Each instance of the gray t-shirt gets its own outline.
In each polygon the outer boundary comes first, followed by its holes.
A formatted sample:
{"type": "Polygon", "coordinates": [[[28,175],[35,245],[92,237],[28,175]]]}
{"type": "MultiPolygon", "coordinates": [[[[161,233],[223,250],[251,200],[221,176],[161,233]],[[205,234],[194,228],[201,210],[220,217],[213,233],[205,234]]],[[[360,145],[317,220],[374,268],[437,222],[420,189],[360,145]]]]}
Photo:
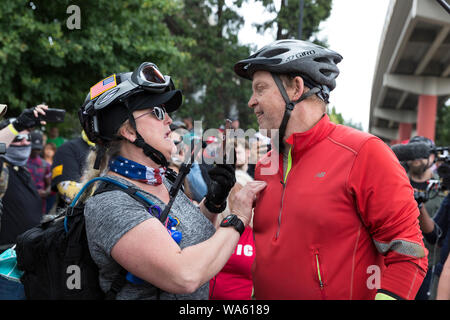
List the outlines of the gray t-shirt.
{"type": "MultiPolygon", "coordinates": [[[[121,190],[115,190],[101,193],[90,198],[86,201],[85,214],[87,237],[90,251],[93,259],[99,268],[99,275],[100,285],[104,293],[108,291],[113,280],[119,272],[121,267],[110,255],[112,248],[124,234],[145,220],[154,218],[143,205],[121,190]]],[[[170,211],[170,215],[177,218],[180,222],[176,229],[182,232],[182,239],[179,245],[181,249],[200,243],[210,238],[215,232],[214,226],[186,196],[181,190],[177,196],[170,211]]],[[[115,299],[133,300],[148,299],[156,299],[157,292],[154,286],[146,282],[138,285],[127,282],[115,299]]],[[[208,281],[192,294],[173,294],[161,290],[160,299],[168,300],[183,299],[189,299],[193,300],[208,299],[209,287],[208,281]]],[[[136,188],[164,211],[165,204],[156,197],[141,189],[136,188]]],[[[136,187],[126,180],[113,176],[107,176],[127,185],[136,187]]],[[[170,183],[164,178],[164,185],[170,190],[170,183]]],[[[158,245],[150,243],[147,245],[158,245]]]]}

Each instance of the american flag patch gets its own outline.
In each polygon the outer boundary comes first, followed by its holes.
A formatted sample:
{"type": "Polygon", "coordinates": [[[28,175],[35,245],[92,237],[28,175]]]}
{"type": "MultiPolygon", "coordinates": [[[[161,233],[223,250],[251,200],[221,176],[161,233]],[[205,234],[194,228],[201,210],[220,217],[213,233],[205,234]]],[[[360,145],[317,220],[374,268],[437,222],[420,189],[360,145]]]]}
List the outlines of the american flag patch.
{"type": "Polygon", "coordinates": [[[114,73],[112,76],[108,77],[101,81],[96,84],[90,88],[90,98],[91,100],[108,90],[117,86],[116,76],[114,73]]]}

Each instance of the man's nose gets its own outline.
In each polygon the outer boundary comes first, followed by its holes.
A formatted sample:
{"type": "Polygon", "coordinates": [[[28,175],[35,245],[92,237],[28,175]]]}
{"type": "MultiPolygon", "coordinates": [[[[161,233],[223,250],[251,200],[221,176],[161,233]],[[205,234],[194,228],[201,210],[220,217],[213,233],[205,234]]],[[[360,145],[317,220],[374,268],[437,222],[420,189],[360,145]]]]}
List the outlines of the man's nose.
{"type": "Polygon", "coordinates": [[[253,109],[256,106],[257,102],[256,98],[255,98],[253,94],[250,98],[250,100],[248,102],[248,106],[253,109]]]}

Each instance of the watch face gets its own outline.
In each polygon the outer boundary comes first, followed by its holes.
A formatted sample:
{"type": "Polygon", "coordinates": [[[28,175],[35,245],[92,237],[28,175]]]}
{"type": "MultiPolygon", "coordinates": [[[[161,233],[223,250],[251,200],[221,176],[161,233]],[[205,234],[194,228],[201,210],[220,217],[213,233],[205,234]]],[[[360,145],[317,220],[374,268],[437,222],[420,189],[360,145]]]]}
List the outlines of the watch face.
{"type": "Polygon", "coordinates": [[[221,225],[223,226],[227,226],[231,224],[230,223],[234,220],[235,215],[229,215],[222,221],[221,225]]]}
{"type": "Polygon", "coordinates": [[[245,227],[241,220],[235,215],[234,214],[230,214],[221,222],[220,226],[222,227],[226,227],[233,226],[242,236],[243,230],[244,232],[245,227]]]}

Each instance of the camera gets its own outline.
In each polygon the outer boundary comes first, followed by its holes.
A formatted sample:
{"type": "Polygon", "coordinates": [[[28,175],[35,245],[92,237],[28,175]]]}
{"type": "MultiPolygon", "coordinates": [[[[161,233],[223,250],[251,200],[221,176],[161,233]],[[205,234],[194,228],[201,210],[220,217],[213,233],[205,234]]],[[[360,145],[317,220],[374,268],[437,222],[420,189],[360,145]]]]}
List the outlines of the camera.
{"type": "Polygon", "coordinates": [[[45,115],[39,115],[39,120],[48,122],[55,123],[64,122],[64,118],[65,116],[66,110],[63,109],[49,108],[46,110],[45,111],[45,115]]]}
{"type": "Polygon", "coordinates": [[[423,203],[424,203],[429,200],[435,198],[439,193],[442,187],[441,184],[440,180],[433,179],[429,179],[427,185],[426,190],[420,190],[414,189],[414,198],[417,202],[418,204],[423,203]]]}
{"type": "Polygon", "coordinates": [[[442,162],[439,166],[437,170],[437,172],[440,178],[441,182],[441,189],[444,190],[450,190],[450,156],[449,151],[450,147],[435,147],[433,151],[435,153],[436,157],[436,162],[442,162]]]}
{"type": "Polygon", "coordinates": [[[418,204],[423,203],[424,203],[429,200],[429,194],[425,191],[414,190],[414,198],[418,204]]]}

